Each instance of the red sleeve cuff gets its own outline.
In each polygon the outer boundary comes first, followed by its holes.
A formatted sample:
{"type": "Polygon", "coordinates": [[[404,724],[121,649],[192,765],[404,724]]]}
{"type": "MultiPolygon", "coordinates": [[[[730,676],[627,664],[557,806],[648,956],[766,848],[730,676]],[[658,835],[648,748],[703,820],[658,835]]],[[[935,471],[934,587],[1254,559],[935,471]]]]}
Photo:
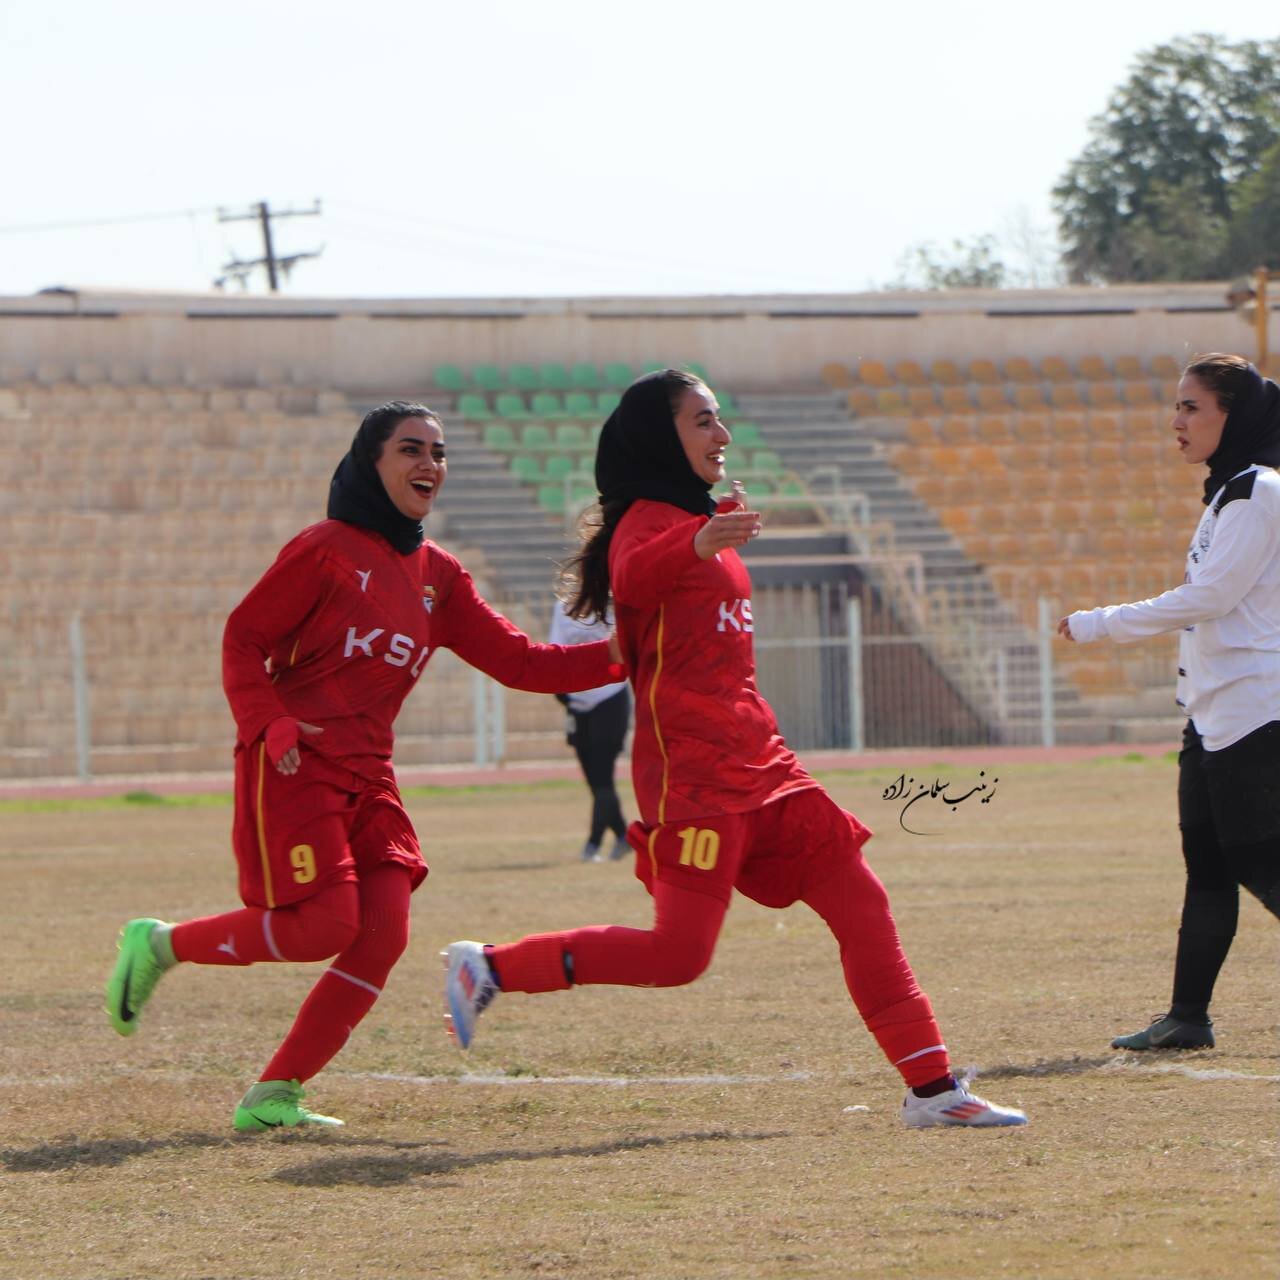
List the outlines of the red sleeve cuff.
{"type": "Polygon", "coordinates": [[[621,681],[627,678],[627,669],[624,663],[611,662],[608,667],[608,672],[611,682],[621,681]]]}

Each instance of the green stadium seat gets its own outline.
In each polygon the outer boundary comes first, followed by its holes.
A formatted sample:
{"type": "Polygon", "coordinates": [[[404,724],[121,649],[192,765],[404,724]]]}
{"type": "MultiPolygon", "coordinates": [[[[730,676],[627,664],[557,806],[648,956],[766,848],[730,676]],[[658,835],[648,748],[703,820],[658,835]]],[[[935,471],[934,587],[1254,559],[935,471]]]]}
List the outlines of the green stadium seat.
{"type": "Polygon", "coordinates": [[[721,393],[717,393],[716,398],[720,407],[720,416],[723,418],[733,416],[740,412],[739,408],[731,395],[726,392],[721,393]]]}
{"type": "Polygon", "coordinates": [[[519,363],[509,367],[507,371],[507,380],[510,387],[523,391],[535,391],[541,389],[542,384],[538,371],[530,364],[519,363]]]}
{"type": "Polygon", "coordinates": [[[553,513],[561,513],[565,510],[566,498],[565,487],[563,483],[556,483],[550,484],[544,483],[539,488],[537,492],[538,505],[546,511],[553,513]]]}
{"type": "Polygon", "coordinates": [[[510,426],[504,423],[493,423],[484,428],[482,440],[485,446],[490,449],[499,452],[511,452],[518,446],[515,436],[510,426]]]}
{"type": "Polygon", "coordinates": [[[753,497],[771,496],[774,491],[774,485],[772,481],[762,476],[752,475],[745,479],[744,483],[748,496],[748,502],[753,497]]]}
{"type": "Polygon", "coordinates": [[[758,471],[782,471],[783,463],[779,454],[772,450],[762,449],[754,452],[751,456],[751,469],[758,471]]]}
{"type": "Polygon", "coordinates": [[[506,383],[501,370],[496,364],[484,363],[475,366],[472,372],[472,378],[475,386],[483,390],[496,391],[505,389],[506,383]]]}
{"type": "Polygon", "coordinates": [[[598,370],[594,364],[581,362],[573,365],[570,374],[571,384],[575,389],[595,390],[601,387],[601,378],[598,370]]]}
{"type": "Polygon", "coordinates": [[[574,460],[569,456],[558,454],[547,458],[544,474],[547,481],[556,480],[562,480],[573,473],[575,467],[574,460]]]}
{"type": "Polygon", "coordinates": [[[803,497],[807,495],[807,490],[802,482],[794,478],[782,480],[777,489],[778,496],[795,497],[803,497]]]}
{"type": "Polygon", "coordinates": [[[541,451],[547,451],[553,448],[553,440],[551,430],[546,424],[534,422],[525,426],[521,436],[521,447],[526,450],[541,451]]]}
{"type": "Polygon", "coordinates": [[[610,416],[620,403],[621,395],[615,391],[600,391],[596,397],[596,413],[604,417],[610,416]]]}
{"type": "Polygon", "coordinates": [[[687,361],[681,367],[694,374],[703,381],[710,385],[710,375],[704,366],[695,361],[687,361]]]}
{"type": "Polygon", "coordinates": [[[595,451],[580,453],[576,460],[576,470],[583,475],[593,477],[596,459],[596,455],[595,451]]]}
{"type": "Polygon", "coordinates": [[[539,371],[541,389],[552,391],[564,391],[570,389],[572,385],[568,370],[565,365],[561,363],[550,362],[541,364],[539,371]]]}
{"type": "Polygon", "coordinates": [[[457,404],[457,412],[462,418],[479,419],[488,419],[494,416],[485,397],[475,393],[464,393],[459,396],[457,404]]]}
{"type": "Polygon", "coordinates": [[[540,483],[543,479],[540,458],[524,454],[520,454],[513,457],[510,463],[510,473],[518,482],[532,484],[540,483]]]}
{"type": "Polygon", "coordinates": [[[544,391],[533,394],[531,408],[535,414],[542,417],[559,417],[564,416],[564,407],[560,395],[553,392],[544,391]]]}
{"type": "Polygon", "coordinates": [[[581,451],[586,448],[588,440],[587,434],[583,427],[575,423],[560,423],[555,427],[554,436],[554,441],[557,448],[569,452],[581,451]]]}
{"type": "Polygon", "coordinates": [[[664,370],[673,367],[670,362],[662,360],[648,360],[641,365],[641,374],[664,370]]]}
{"type": "Polygon", "coordinates": [[[526,418],[531,416],[522,396],[514,392],[502,392],[496,396],[494,406],[497,416],[510,419],[526,418]]]}
{"type": "Polygon", "coordinates": [[[605,386],[609,388],[624,389],[635,379],[635,374],[630,365],[622,362],[610,362],[605,365],[603,372],[605,386]]]}
{"type": "Polygon", "coordinates": [[[741,448],[760,448],[765,447],[765,442],[756,423],[748,421],[739,421],[730,428],[734,445],[741,448]]]}
{"type": "Polygon", "coordinates": [[[436,386],[444,390],[459,392],[468,389],[469,383],[465,375],[459,366],[452,364],[444,364],[435,367],[434,380],[436,386]]]}
{"type": "Polygon", "coordinates": [[[598,445],[603,426],[603,422],[596,422],[589,430],[588,434],[592,446],[598,445]]]}
{"type": "Polygon", "coordinates": [[[588,418],[594,418],[596,414],[595,399],[591,393],[580,390],[575,390],[566,394],[564,404],[566,414],[570,416],[588,418]]]}

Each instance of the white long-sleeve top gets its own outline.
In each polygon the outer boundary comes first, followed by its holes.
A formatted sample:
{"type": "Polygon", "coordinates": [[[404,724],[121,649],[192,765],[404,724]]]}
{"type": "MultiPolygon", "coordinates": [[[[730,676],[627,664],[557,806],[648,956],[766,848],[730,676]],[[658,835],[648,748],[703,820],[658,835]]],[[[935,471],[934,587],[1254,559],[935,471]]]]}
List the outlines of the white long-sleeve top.
{"type": "Polygon", "coordinates": [[[1082,644],[1105,638],[1124,644],[1181,628],[1176,700],[1190,717],[1209,751],[1221,750],[1268,722],[1280,719],[1280,477],[1274,469],[1255,465],[1237,474],[1218,491],[1199,522],[1189,548],[1184,584],[1151,599],[1075,612],[1068,619],[1072,637],[1082,644]]]}
{"type": "MultiPolygon", "coordinates": [[[[607,639],[613,628],[612,615],[604,620],[581,620],[569,617],[559,599],[554,602],[548,642],[561,645],[574,645],[607,639]]],[[[583,715],[627,686],[626,680],[587,690],[575,692],[568,695],[569,710],[583,715]]]]}

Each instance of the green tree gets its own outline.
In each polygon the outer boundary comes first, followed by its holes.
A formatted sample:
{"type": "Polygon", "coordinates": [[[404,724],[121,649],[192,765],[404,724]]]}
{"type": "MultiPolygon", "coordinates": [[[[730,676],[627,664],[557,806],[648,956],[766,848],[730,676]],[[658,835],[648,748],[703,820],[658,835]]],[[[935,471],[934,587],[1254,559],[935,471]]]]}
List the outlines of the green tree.
{"type": "Polygon", "coordinates": [[[1006,268],[998,256],[995,238],[991,236],[980,236],[968,243],[958,239],[953,242],[949,255],[941,252],[930,242],[917,245],[907,251],[898,261],[899,277],[884,286],[892,290],[917,289],[940,290],[955,288],[1001,288],[1005,282],[1006,268]]]}
{"type": "Polygon", "coordinates": [[[1141,54],[1128,80],[1114,92],[1105,112],[1093,120],[1088,144],[1053,190],[1067,269],[1072,282],[1216,278],[1240,268],[1238,253],[1257,251],[1250,237],[1274,223],[1280,192],[1273,179],[1269,188],[1257,179],[1280,136],[1280,39],[1232,43],[1204,34],[1176,40],[1141,54]],[[1253,231],[1237,228],[1244,199],[1251,201],[1246,221],[1253,231]]]}

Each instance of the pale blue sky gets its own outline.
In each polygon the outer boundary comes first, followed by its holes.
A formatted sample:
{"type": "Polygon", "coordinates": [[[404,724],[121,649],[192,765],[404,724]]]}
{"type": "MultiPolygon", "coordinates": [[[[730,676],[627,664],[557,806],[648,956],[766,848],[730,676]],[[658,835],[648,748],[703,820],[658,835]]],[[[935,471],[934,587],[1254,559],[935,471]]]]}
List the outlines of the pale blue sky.
{"type": "Polygon", "coordinates": [[[1017,240],[1052,233],[1048,193],[1141,49],[1205,28],[1234,40],[1277,34],[1275,0],[1236,0],[1208,21],[1202,0],[1158,4],[1086,1],[1047,12],[1026,0],[967,5],[655,0],[646,3],[388,0],[298,3],[240,0],[198,7],[157,0],[0,0],[0,117],[4,122],[4,198],[0,205],[0,295],[20,295],[58,284],[203,291],[231,257],[259,255],[254,223],[218,224],[213,211],[266,199],[277,207],[323,205],[323,215],[277,223],[277,252],[325,248],[321,260],[301,263],[285,291],[297,295],[402,297],[856,291],[890,281],[909,246],[994,233],[1017,262],[1017,240]],[[25,227],[172,214],[152,221],[35,232],[25,227]]]}

